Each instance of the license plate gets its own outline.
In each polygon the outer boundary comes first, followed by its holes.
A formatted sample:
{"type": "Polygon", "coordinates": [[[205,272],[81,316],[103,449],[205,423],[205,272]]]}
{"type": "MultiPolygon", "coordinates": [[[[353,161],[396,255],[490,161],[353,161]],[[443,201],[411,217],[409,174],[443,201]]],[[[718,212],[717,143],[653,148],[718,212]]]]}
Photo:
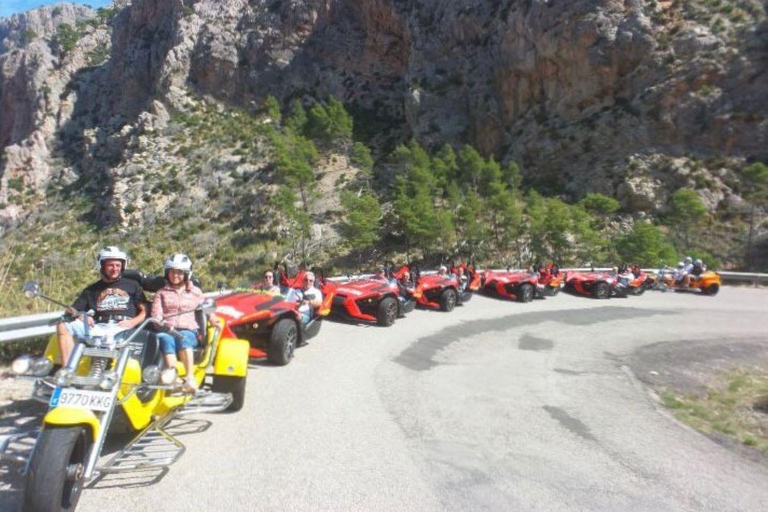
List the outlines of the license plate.
{"type": "Polygon", "coordinates": [[[106,412],[113,406],[113,398],[110,392],[95,391],[56,387],[51,397],[50,404],[50,408],[61,407],[69,407],[106,412]]]}

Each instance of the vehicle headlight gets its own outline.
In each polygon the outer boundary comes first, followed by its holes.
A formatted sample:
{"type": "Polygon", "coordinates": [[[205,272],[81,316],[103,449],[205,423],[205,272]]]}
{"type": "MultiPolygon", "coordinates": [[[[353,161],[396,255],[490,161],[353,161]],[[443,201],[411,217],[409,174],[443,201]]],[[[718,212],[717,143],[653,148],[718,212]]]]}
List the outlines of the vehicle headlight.
{"type": "Polygon", "coordinates": [[[12,372],[18,375],[22,375],[28,372],[30,368],[31,364],[31,357],[25,354],[15,359],[12,363],[12,372]]]}
{"type": "Polygon", "coordinates": [[[158,365],[150,365],[143,370],[142,375],[143,381],[147,383],[152,385],[156,385],[160,380],[160,371],[158,365]]]}
{"type": "Polygon", "coordinates": [[[53,363],[50,359],[43,357],[32,359],[29,370],[34,376],[39,377],[43,377],[48,375],[53,367],[53,363]]]}
{"type": "Polygon", "coordinates": [[[169,385],[173,384],[176,380],[178,376],[177,370],[173,367],[169,368],[164,368],[160,374],[160,382],[164,385],[169,385]]]}
{"type": "Polygon", "coordinates": [[[113,388],[117,380],[117,375],[115,371],[106,371],[103,375],[102,379],[99,384],[99,387],[104,390],[109,390],[113,388]]]}
{"type": "Polygon", "coordinates": [[[63,387],[67,386],[71,383],[75,373],[72,369],[66,368],[61,368],[55,375],[55,382],[57,386],[63,387]]]}

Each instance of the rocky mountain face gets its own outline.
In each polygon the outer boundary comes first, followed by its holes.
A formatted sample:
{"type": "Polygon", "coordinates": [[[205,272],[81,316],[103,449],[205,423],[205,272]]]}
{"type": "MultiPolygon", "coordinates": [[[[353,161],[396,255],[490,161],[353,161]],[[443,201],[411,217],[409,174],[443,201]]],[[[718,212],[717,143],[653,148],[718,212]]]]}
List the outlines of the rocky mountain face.
{"type": "Polygon", "coordinates": [[[762,1],[671,0],[132,0],[101,16],[84,7],[67,5],[49,7],[0,21],[0,216],[6,226],[24,212],[25,198],[43,190],[50,177],[92,175],[102,181],[103,222],[124,222],[127,216],[124,195],[136,177],[125,168],[152,164],[134,156],[148,148],[146,135],[166,123],[171,112],[184,112],[202,96],[227,105],[252,109],[272,94],[286,104],[292,99],[338,97],[354,112],[357,130],[373,147],[386,148],[413,137],[429,146],[467,142],[502,161],[517,160],[528,182],[541,189],[577,198],[589,191],[615,195],[629,212],[661,212],[670,193],[683,185],[696,189],[711,209],[740,207],[738,170],[748,161],[768,159],[768,23],[762,1]],[[74,36],[60,26],[74,27],[74,36]]]}

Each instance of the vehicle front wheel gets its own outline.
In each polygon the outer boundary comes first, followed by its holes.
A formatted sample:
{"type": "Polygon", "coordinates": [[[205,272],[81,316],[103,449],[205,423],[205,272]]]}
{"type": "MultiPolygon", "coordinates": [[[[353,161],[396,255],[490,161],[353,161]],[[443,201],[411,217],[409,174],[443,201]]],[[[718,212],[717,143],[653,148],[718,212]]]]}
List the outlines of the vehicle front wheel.
{"type": "Polygon", "coordinates": [[[457,302],[457,295],[456,291],[451,288],[447,288],[441,293],[439,301],[441,309],[446,312],[449,312],[453,310],[457,302]]]}
{"type": "Polygon", "coordinates": [[[212,391],[220,393],[231,393],[233,398],[232,402],[226,410],[234,412],[241,410],[244,404],[244,400],[246,384],[246,377],[241,377],[220,375],[216,375],[213,379],[212,391]]]}
{"type": "Polygon", "coordinates": [[[712,296],[716,295],[719,291],[719,285],[715,283],[716,284],[712,284],[702,290],[705,295],[712,296]]]}
{"type": "Polygon", "coordinates": [[[287,365],[293,357],[298,338],[298,328],[296,322],[289,318],[285,318],[277,322],[272,331],[270,339],[268,354],[268,360],[272,363],[281,366],[287,365]]]}
{"type": "Polygon", "coordinates": [[[597,299],[606,299],[610,298],[610,287],[608,283],[600,282],[595,284],[593,291],[593,297],[597,299]]]}
{"type": "Polygon", "coordinates": [[[84,475],[91,444],[89,432],[82,425],[73,427],[53,428],[47,427],[41,431],[30,462],[24,491],[23,512],[70,512],[75,510],[84,485],[84,475]]]}
{"type": "Polygon", "coordinates": [[[377,324],[385,327],[393,325],[398,315],[398,304],[397,299],[390,297],[386,297],[379,302],[377,313],[377,324]]]}
{"type": "Polygon", "coordinates": [[[532,301],[533,297],[533,286],[530,284],[522,284],[518,289],[517,297],[519,302],[526,303],[532,301]]]}

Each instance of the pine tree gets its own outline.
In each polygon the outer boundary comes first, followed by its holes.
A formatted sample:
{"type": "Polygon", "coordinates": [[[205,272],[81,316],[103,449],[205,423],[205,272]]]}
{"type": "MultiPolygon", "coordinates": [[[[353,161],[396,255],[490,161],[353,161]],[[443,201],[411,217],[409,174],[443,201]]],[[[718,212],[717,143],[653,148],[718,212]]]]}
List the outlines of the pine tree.
{"type": "Polygon", "coordinates": [[[281,118],[280,105],[277,99],[273,95],[266,98],[264,104],[264,108],[267,115],[275,125],[279,125],[281,122],[281,118]]]}
{"type": "Polygon", "coordinates": [[[619,257],[626,262],[633,262],[642,266],[655,266],[677,260],[677,254],[673,246],[665,240],[663,235],[657,227],[647,222],[641,221],[635,223],[632,230],[628,233],[620,235],[616,238],[615,244],[619,257]]]}
{"type": "Polygon", "coordinates": [[[341,228],[347,242],[352,249],[361,252],[370,247],[378,241],[382,213],[380,204],[376,196],[368,192],[362,192],[358,194],[348,191],[343,191],[341,195],[341,203],[346,213],[345,219],[341,224],[341,228]]]}
{"type": "Polygon", "coordinates": [[[479,184],[485,163],[483,159],[477,151],[472,146],[466,145],[460,150],[458,162],[461,179],[469,184],[477,191],[479,184]]]}
{"type": "Polygon", "coordinates": [[[669,218],[677,227],[678,232],[682,234],[683,248],[687,251],[690,247],[689,238],[690,232],[700,227],[704,222],[707,211],[706,207],[694,190],[681,188],[674,193],[670,198],[670,209],[669,218]]]}
{"type": "Polygon", "coordinates": [[[308,120],[307,114],[300,99],[295,99],[292,104],[291,116],[286,121],[286,126],[295,133],[305,135],[305,131],[308,120]]]}

